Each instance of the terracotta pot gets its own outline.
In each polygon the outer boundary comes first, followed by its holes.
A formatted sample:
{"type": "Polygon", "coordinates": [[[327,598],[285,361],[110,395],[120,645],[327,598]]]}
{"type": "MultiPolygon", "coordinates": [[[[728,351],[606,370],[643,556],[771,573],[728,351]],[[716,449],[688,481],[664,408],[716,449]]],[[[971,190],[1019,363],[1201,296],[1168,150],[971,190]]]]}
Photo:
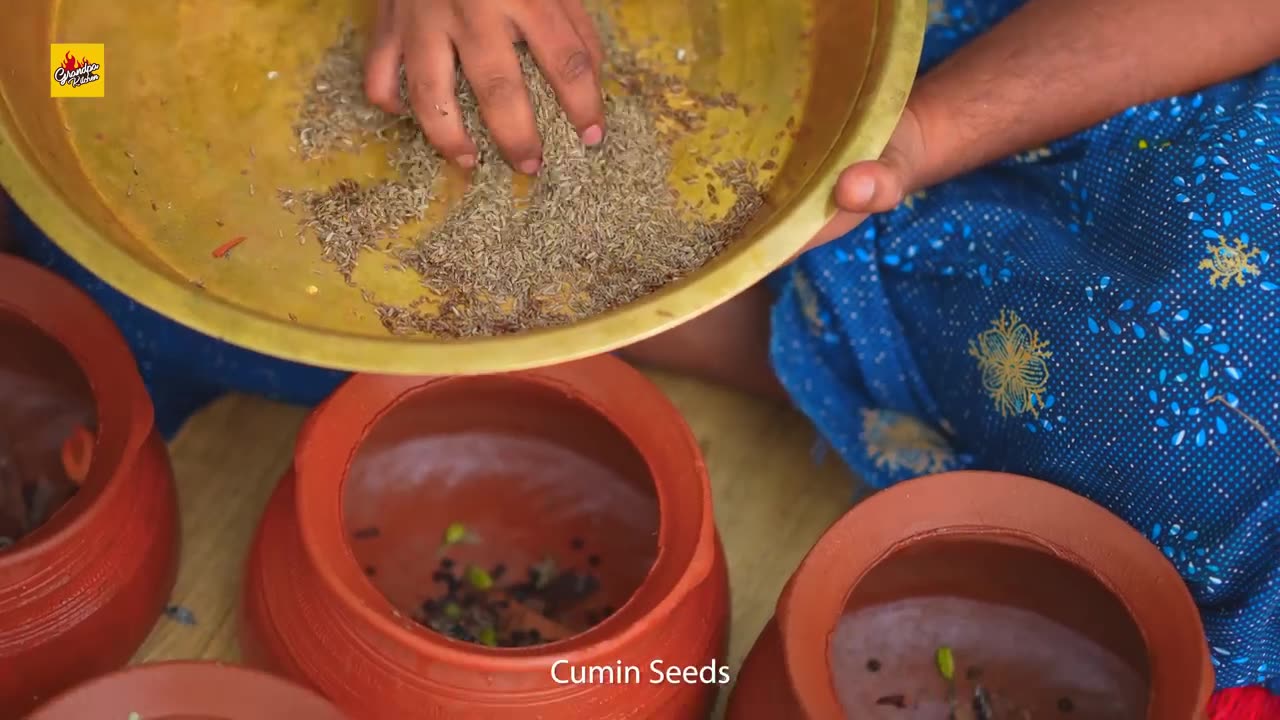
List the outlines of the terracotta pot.
{"type": "Polygon", "coordinates": [[[364,375],[352,377],[315,411],[300,434],[293,467],[269,503],[252,549],[247,572],[242,649],[251,662],[309,683],[357,718],[657,718],[677,720],[707,716],[723,670],[728,613],[727,573],[713,523],[709,483],[697,444],[676,410],[644,376],[609,356],[507,375],[429,379],[364,375]],[[526,571],[545,567],[549,555],[563,578],[595,578],[598,592],[551,601],[543,613],[516,592],[501,594],[513,616],[518,633],[537,630],[553,643],[521,647],[491,647],[452,639],[415,621],[425,600],[439,595],[442,566],[485,568],[498,586],[526,579],[526,571]],[[701,668],[702,680],[652,683],[654,660],[668,668],[701,668]],[[586,668],[609,668],[617,683],[598,669],[591,681],[581,682],[586,668]],[[451,524],[466,537],[444,544],[451,524]]]}
{"type": "MultiPolygon", "coordinates": [[[[82,293],[47,271],[10,256],[0,256],[0,394],[6,399],[0,410],[0,483],[11,490],[0,505],[45,504],[52,514],[0,555],[0,719],[18,718],[40,701],[72,685],[124,665],[141,643],[164,608],[175,579],[178,553],[177,505],[166,449],[153,428],[151,404],[125,342],[108,318],[82,293]],[[50,493],[75,493],[59,508],[50,493]]],[[[26,512],[9,513],[8,520],[20,522],[26,512]]]]}
{"type": "Polygon", "coordinates": [[[0,189],[0,253],[10,252],[16,247],[16,243],[14,236],[11,217],[12,209],[12,203],[2,189],[0,189]]]}
{"type": "Polygon", "coordinates": [[[71,690],[38,709],[28,720],[84,720],[91,718],[158,720],[282,720],[295,718],[309,720],[346,720],[346,716],[326,700],[311,691],[272,675],[242,667],[212,662],[185,661],[139,665],[94,679],[71,690]]]}
{"type": "Polygon", "coordinates": [[[1147,718],[1154,720],[1201,717],[1215,682],[1199,615],[1183,582],[1159,551],[1136,531],[1095,504],[1050,484],[999,473],[955,472],[918,479],[870,496],[832,526],[806,557],[782,593],[775,615],[745,661],[728,707],[728,720],[870,718],[915,709],[903,717],[946,717],[949,691],[959,700],[957,718],[976,717],[972,705],[977,687],[987,707],[1029,710],[1032,717],[1147,718]],[[954,667],[951,681],[943,675],[946,654],[954,667]]]}

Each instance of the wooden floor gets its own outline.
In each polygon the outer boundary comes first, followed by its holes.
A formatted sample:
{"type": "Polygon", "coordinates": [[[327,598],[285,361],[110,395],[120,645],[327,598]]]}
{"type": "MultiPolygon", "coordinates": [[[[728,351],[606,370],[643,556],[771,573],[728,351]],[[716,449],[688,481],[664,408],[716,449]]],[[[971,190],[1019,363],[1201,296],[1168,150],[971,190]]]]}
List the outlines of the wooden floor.
{"type": "MultiPolygon", "coordinates": [[[[815,435],[804,420],[786,409],[679,378],[653,376],[684,414],[699,440],[709,467],[714,490],[717,520],[730,565],[733,616],[729,664],[735,671],[771,613],[781,587],[818,536],[849,506],[856,483],[833,455],[819,468],[811,458],[815,435]]],[[[182,566],[172,602],[192,611],[194,625],[162,619],[136,657],[138,662],[190,658],[237,660],[235,621],[242,562],[257,519],[274,484],[289,463],[294,434],[305,416],[305,410],[233,395],[223,399],[191,420],[170,446],[182,505],[182,566]]]]}

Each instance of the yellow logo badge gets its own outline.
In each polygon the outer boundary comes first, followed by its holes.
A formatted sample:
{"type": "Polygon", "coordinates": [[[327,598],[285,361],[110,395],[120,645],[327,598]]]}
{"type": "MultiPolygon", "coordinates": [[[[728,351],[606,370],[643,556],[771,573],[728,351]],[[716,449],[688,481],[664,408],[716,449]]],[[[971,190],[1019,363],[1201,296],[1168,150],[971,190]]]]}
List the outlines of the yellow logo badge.
{"type": "Polygon", "coordinates": [[[73,44],[51,44],[51,63],[50,67],[51,97],[60,98],[93,97],[100,98],[105,96],[105,53],[103,44],[73,44]]]}

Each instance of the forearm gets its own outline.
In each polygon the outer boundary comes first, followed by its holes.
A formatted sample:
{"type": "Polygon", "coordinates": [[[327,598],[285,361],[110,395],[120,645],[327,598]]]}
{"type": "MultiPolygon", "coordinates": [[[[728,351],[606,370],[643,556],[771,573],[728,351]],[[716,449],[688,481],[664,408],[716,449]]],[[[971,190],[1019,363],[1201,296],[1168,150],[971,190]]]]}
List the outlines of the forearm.
{"type": "Polygon", "coordinates": [[[1195,90],[1254,70],[1280,57],[1280,0],[1033,0],[918,80],[911,102],[924,134],[925,159],[912,184],[924,188],[1023,150],[1036,147],[1091,126],[1131,106],[1195,90]]]}

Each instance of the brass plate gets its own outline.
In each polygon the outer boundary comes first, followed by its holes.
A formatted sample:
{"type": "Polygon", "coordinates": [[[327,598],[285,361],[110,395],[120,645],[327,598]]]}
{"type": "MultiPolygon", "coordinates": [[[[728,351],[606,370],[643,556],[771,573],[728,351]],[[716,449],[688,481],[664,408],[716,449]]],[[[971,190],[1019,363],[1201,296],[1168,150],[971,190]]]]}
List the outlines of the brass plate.
{"type": "MultiPolygon", "coordinates": [[[[713,140],[711,130],[681,137],[674,186],[698,153],[765,161],[775,146],[781,149],[765,206],[732,248],[694,275],[630,305],[565,327],[501,337],[454,341],[389,335],[355,289],[319,259],[319,245],[295,240],[296,218],[279,207],[275,187],[322,187],[343,176],[379,176],[387,173],[382,148],[305,164],[289,151],[295,110],[317,61],[346,17],[368,22],[360,0],[176,0],[159,4],[142,0],[33,2],[10,7],[0,33],[0,180],[19,205],[70,255],[117,289],[160,313],[216,337],[270,355],[326,367],[393,373],[481,373],[540,366],[613,350],[690,319],[742,291],[788,260],[830,215],[829,190],[843,165],[879,154],[902,111],[919,59],[927,0],[622,0],[612,4],[615,20],[631,38],[645,38],[645,54],[696,89],[732,91],[754,111],[714,110],[712,127],[731,131],[713,140]],[[106,90],[103,98],[50,98],[50,42],[104,43],[106,90]],[[250,238],[224,259],[213,259],[211,250],[238,235],[250,238]]],[[[413,274],[385,272],[373,257],[357,273],[358,284],[393,302],[412,300],[422,293],[413,274]]]]}

